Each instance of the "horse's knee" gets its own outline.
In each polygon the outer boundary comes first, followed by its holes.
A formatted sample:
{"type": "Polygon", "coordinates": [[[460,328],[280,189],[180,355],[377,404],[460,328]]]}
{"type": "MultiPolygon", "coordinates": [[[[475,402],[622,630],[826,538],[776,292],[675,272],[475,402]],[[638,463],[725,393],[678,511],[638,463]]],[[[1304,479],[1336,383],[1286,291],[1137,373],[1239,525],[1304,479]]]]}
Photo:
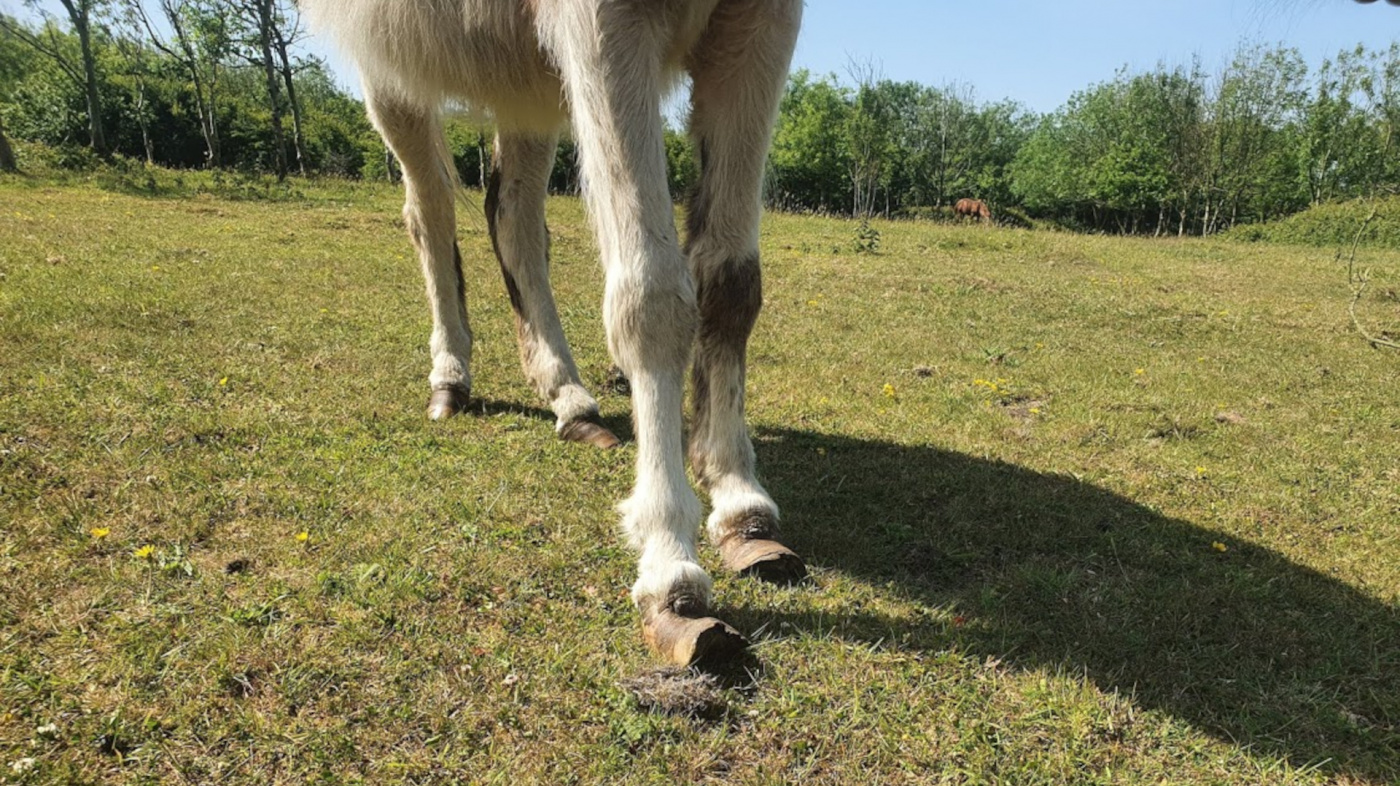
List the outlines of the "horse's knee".
{"type": "Polygon", "coordinates": [[[717,347],[733,348],[745,346],[762,306],[762,290],[760,265],[756,254],[747,254],[723,260],[697,273],[698,307],[700,322],[699,342],[702,348],[717,347]]]}
{"type": "Polygon", "coordinates": [[[605,295],[604,311],[610,351],[624,374],[633,379],[635,374],[650,371],[679,371],[684,367],[699,324],[695,284],[682,265],[640,274],[610,277],[605,295]]]}

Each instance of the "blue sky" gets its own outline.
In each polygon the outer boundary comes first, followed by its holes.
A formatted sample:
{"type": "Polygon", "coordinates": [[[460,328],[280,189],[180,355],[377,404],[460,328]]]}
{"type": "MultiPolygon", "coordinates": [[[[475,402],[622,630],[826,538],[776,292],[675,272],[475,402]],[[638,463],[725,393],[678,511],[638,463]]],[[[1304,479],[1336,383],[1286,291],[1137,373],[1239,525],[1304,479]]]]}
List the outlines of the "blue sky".
{"type": "Polygon", "coordinates": [[[1381,3],[1366,6],[1347,0],[1052,0],[1033,2],[1016,0],[809,0],[794,64],[821,73],[833,71],[844,76],[850,59],[874,61],[888,78],[934,84],[956,82],[972,84],[981,100],[1013,98],[1038,111],[1054,110],[1076,90],[1109,78],[1124,64],[1137,71],[1159,63],[1186,64],[1196,54],[1209,72],[1226,63],[1241,42],[1281,42],[1298,48],[1312,65],[1360,42],[1382,49],[1400,37],[1400,9],[1381,3]]]}

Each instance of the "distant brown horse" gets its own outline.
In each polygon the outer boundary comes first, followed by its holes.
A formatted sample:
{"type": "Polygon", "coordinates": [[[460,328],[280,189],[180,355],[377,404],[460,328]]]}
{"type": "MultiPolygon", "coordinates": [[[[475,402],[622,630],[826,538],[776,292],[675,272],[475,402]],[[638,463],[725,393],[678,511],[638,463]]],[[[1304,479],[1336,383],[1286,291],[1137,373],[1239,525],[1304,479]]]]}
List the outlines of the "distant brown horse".
{"type": "Polygon", "coordinates": [[[957,201],[954,206],[954,215],[959,218],[968,217],[980,220],[986,220],[990,221],[991,217],[990,211],[986,203],[980,200],[964,198],[957,201]]]}

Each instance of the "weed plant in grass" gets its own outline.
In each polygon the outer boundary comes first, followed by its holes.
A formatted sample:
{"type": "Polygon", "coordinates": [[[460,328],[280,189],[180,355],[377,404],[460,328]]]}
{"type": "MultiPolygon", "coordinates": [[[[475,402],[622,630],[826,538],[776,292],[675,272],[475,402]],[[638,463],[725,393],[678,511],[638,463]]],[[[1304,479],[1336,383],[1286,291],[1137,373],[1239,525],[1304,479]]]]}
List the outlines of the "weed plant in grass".
{"type": "MultiPolygon", "coordinates": [[[[629,489],[633,451],[601,452],[560,442],[518,370],[513,323],[479,213],[462,208],[459,229],[476,340],[474,413],[439,424],[425,421],[428,315],[392,187],[302,183],[278,200],[231,199],[161,172],[148,195],[116,183],[0,178],[0,778],[21,783],[1124,783],[1388,784],[1400,778],[1400,416],[1394,394],[1400,359],[1359,341],[1345,312],[1350,291],[1329,250],[1217,241],[1155,241],[878,221],[879,253],[854,253],[851,221],[772,215],[764,221],[765,307],[750,352],[750,417],[763,479],[785,512],[785,530],[814,569],[810,586],[780,589],[719,577],[721,612],[756,640],[753,676],[710,685],[688,714],[643,710],[628,689],[651,670],[627,593],[634,562],[617,539],[613,506],[629,489]]],[[[599,317],[601,277],[578,200],[549,202],[560,316],[610,427],[627,435],[628,401],[611,388],[599,317]]],[[[1395,329],[1398,252],[1366,249],[1375,282],[1363,306],[1381,329],[1395,329]]],[[[644,686],[652,707],[669,686],[644,686]]]]}

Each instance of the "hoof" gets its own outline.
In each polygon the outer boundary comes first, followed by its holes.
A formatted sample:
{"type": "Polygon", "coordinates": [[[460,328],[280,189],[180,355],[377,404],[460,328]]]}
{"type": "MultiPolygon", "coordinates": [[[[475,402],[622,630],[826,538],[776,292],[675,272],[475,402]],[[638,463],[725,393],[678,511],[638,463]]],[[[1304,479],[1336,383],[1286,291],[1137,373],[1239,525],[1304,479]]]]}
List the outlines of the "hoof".
{"type": "Polygon", "coordinates": [[[777,541],[761,539],[749,540],[731,541],[728,548],[722,548],[722,558],[727,569],[739,575],[755,577],[774,584],[796,584],[807,578],[807,570],[804,562],[797,554],[777,541]]]}
{"type": "Polygon", "coordinates": [[[621,442],[611,431],[601,424],[598,415],[596,413],[571,420],[559,432],[560,438],[565,441],[589,444],[602,449],[612,449],[620,446],[621,442]]]}
{"type": "Polygon", "coordinates": [[[732,663],[742,657],[748,646],[747,640],[731,626],[716,618],[683,616],[667,606],[643,614],[643,634],[648,644],[658,656],[673,665],[706,668],[720,667],[732,663]]]}
{"type": "Polygon", "coordinates": [[[777,540],[776,523],[769,513],[760,511],[746,514],[729,527],[718,543],[725,569],[742,576],[751,576],[776,584],[795,584],[808,577],[805,564],[797,554],[777,540]]]}
{"type": "Polygon", "coordinates": [[[450,387],[432,391],[427,408],[427,416],[432,420],[442,420],[464,411],[469,404],[470,394],[467,389],[456,387],[450,387]]]}

